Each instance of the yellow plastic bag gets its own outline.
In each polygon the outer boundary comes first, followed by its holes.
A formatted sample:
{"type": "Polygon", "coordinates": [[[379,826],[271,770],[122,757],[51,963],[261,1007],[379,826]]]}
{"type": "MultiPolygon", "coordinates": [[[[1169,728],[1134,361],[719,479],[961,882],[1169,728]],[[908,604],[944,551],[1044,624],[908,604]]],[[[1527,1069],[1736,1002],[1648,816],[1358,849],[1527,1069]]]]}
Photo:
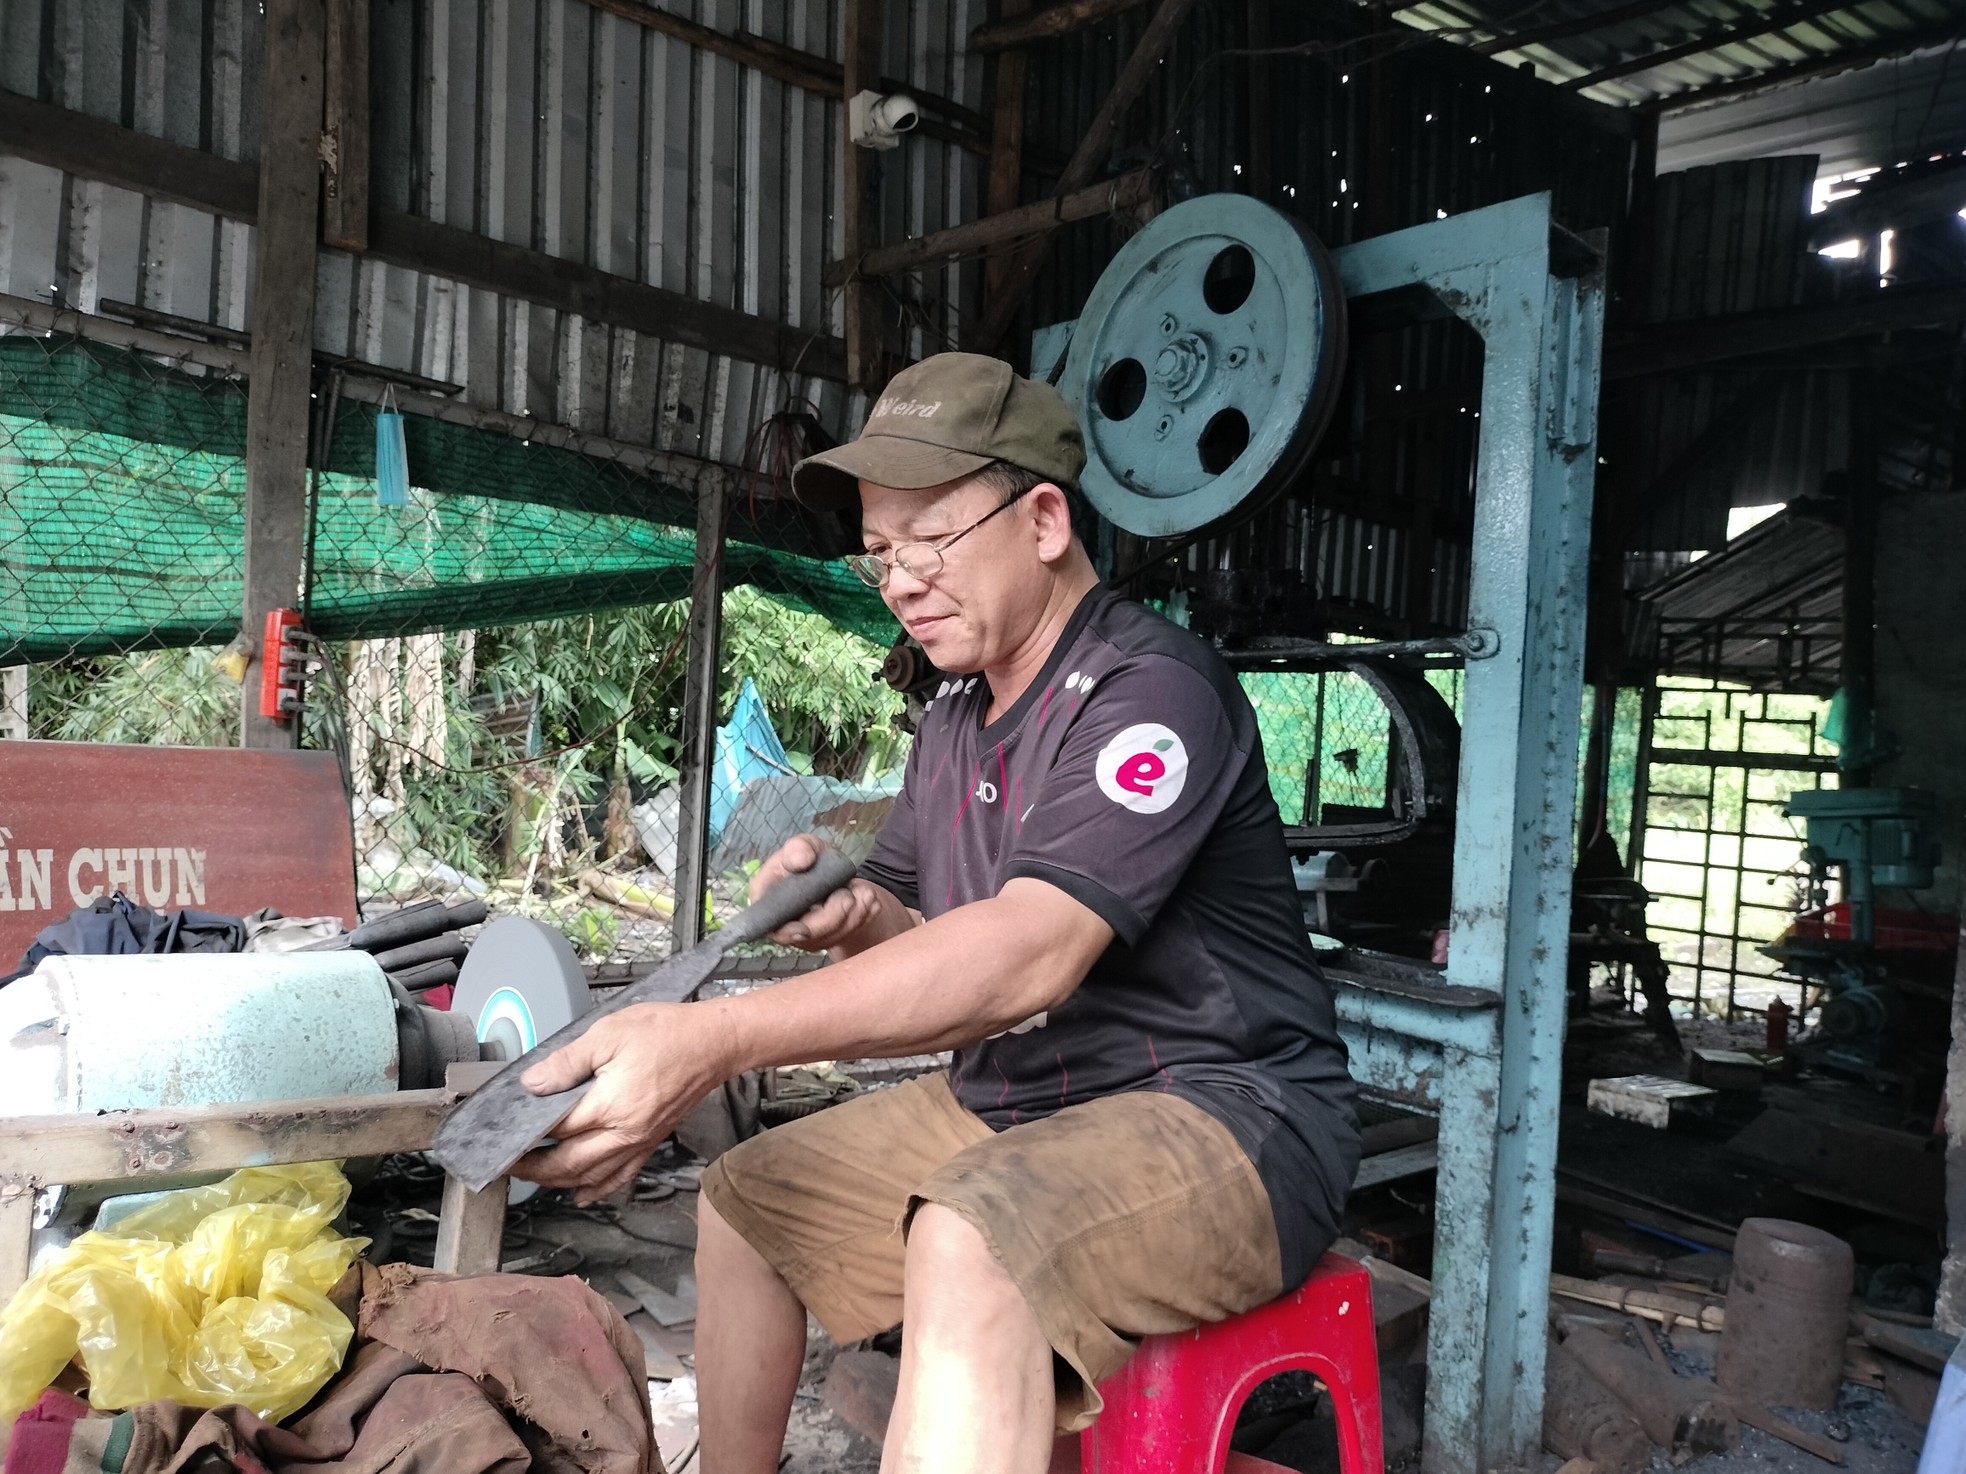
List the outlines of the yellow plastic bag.
{"type": "Polygon", "coordinates": [[[350,1192],[336,1162],[244,1169],[211,1186],[170,1192],[104,1232],[87,1233],[28,1280],[0,1315],[0,1427],[33,1403],[78,1352],[86,1369],[91,1404],[114,1411],[159,1398],[204,1407],[238,1403],[275,1422],[301,1408],[340,1368],[354,1328],[325,1296],[369,1242],[339,1236],[329,1228],[350,1192]]]}

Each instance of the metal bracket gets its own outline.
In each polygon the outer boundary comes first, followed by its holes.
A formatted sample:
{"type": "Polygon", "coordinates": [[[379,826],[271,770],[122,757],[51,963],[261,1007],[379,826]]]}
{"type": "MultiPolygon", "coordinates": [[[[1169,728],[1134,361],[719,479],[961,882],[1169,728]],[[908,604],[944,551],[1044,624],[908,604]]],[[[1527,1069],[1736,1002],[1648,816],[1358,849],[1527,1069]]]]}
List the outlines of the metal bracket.
{"type": "Polygon", "coordinates": [[[1280,660],[1301,661],[1330,661],[1342,664],[1377,658],[1437,655],[1457,655],[1468,660],[1485,660],[1495,656],[1502,646],[1496,630],[1477,627],[1460,634],[1407,640],[1336,644],[1312,640],[1259,638],[1246,647],[1221,652],[1223,659],[1233,667],[1242,668],[1280,660]]]}

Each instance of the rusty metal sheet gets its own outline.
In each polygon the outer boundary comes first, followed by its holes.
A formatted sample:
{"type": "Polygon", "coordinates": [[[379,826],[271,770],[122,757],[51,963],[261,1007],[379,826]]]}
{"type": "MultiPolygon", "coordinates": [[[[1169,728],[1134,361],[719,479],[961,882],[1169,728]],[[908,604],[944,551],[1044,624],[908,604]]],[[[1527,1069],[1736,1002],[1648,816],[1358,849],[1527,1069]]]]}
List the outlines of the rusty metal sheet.
{"type": "Polygon", "coordinates": [[[357,923],[352,830],[338,767],[330,753],[0,740],[0,975],[12,970],[39,930],[119,887],[134,901],[168,912],[189,907],[238,916],[271,905],[290,915],[338,915],[351,927],[357,923]]]}

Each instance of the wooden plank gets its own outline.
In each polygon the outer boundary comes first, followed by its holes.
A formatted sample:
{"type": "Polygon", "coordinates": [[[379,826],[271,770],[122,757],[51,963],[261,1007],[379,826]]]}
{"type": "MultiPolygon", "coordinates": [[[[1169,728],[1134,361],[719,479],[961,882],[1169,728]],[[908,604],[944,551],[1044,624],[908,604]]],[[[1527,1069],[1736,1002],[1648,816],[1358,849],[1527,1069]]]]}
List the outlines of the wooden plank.
{"type": "MultiPolygon", "coordinates": [[[[809,332],[561,258],[409,215],[375,210],[370,219],[369,255],[377,260],[691,347],[837,380],[845,377],[844,342],[834,337],[811,339],[809,332]]],[[[251,224],[259,217],[257,169],[10,93],[0,92],[0,150],[80,176],[251,224]]]]}
{"type": "Polygon", "coordinates": [[[0,1183],[0,1307],[4,1307],[27,1277],[31,1252],[35,1188],[25,1180],[15,1177],[0,1183]]]}
{"type": "MultiPolygon", "coordinates": [[[[873,151],[853,145],[842,127],[844,220],[843,225],[843,257],[850,262],[859,259],[874,247],[880,232],[880,162],[873,151]]],[[[847,382],[854,387],[875,391],[883,378],[879,294],[870,283],[855,280],[844,287],[847,382]]],[[[841,89],[842,106],[850,108],[853,96],[876,87],[880,76],[883,0],[846,0],[844,60],[841,89]]]]}
{"type": "Polygon", "coordinates": [[[971,256],[990,246],[1017,241],[1067,223],[1137,206],[1153,198],[1155,172],[1143,168],[1061,198],[1044,200],[869,251],[861,260],[828,263],[823,279],[828,286],[843,286],[856,276],[887,276],[919,271],[971,256]]]}
{"type": "MultiPolygon", "coordinates": [[[[1195,0],[1163,0],[1080,142],[1056,187],[1057,195],[1073,194],[1091,182],[1105,165],[1124,118],[1154,76],[1165,51],[1193,8],[1195,0]]],[[[984,353],[994,351],[1022,306],[1047,252],[1048,238],[1043,238],[1019,251],[1004,273],[1002,286],[986,306],[986,314],[969,346],[984,353]]]]}
{"type": "Polygon", "coordinates": [[[369,6],[366,0],[327,0],[324,151],[325,162],[322,237],[326,245],[353,252],[367,250],[370,201],[370,157],[369,6]]]}
{"type": "Polygon", "coordinates": [[[19,1180],[37,1187],[51,1184],[147,1178],[257,1166],[427,1150],[457,1096],[441,1089],[376,1096],[350,1096],[195,1107],[10,1118],[0,1130],[0,1180],[19,1180]]]}
{"type": "Polygon", "coordinates": [[[307,527],[313,336],[319,230],[326,15],[323,0],[269,0],[265,8],[263,110],[247,419],[243,629],[256,648],[242,691],[241,745],[250,748],[288,748],[297,744],[298,720],[278,721],[260,714],[261,662],[279,657],[278,649],[257,649],[268,611],[299,606],[307,527]]]}
{"type": "Polygon", "coordinates": [[[1005,52],[1079,31],[1146,4],[1149,0],[1065,0],[1026,15],[1028,4],[1005,4],[999,21],[974,28],[969,39],[969,50],[982,54],[1005,52]]]}
{"type": "Polygon", "coordinates": [[[433,1267],[440,1272],[464,1276],[492,1273],[499,1269],[510,1178],[501,1176],[493,1180],[481,1191],[475,1193],[454,1177],[445,1176],[438,1232],[433,1252],[433,1267]]]}

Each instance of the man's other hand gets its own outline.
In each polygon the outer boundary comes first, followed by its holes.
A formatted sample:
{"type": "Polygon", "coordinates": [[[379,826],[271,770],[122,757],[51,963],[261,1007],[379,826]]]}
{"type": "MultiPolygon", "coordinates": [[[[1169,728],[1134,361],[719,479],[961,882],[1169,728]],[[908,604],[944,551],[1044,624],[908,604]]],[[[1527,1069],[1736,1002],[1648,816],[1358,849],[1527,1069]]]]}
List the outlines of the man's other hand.
{"type": "MultiPolygon", "coordinates": [[[[889,909],[899,910],[899,904],[873,883],[857,878],[796,920],[771,934],[774,941],[809,952],[837,950],[858,951],[886,937],[889,909]]],[[[827,845],[815,835],[802,835],[792,839],[765,862],[751,879],[749,895],[753,902],[788,875],[809,871],[827,845]]]]}
{"type": "Polygon", "coordinates": [[[600,1200],[627,1186],[684,1114],[727,1077],[709,1009],[693,1004],[650,1004],[631,1007],[596,1023],[586,1034],[527,1070],[522,1083],[536,1096],[569,1090],[592,1077],[593,1085],[551,1133],[557,1144],[528,1153],[512,1170],[513,1175],[549,1187],[573,1188],[582,1205],[600,1200]]]}

